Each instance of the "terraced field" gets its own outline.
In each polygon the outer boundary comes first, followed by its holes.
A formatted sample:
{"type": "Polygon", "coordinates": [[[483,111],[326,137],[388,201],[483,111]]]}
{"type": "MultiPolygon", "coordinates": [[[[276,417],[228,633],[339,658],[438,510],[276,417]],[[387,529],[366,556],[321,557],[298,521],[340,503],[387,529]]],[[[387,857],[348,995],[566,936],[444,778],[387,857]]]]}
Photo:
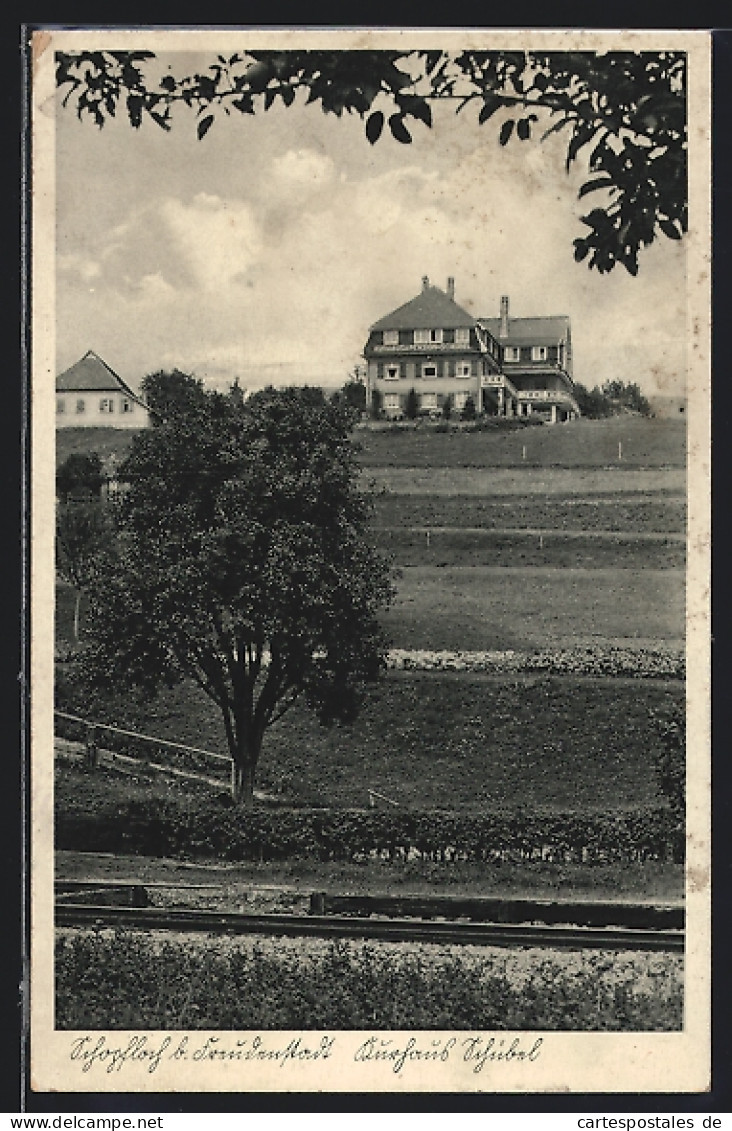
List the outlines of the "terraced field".
{"type": "Polygon", "coordinates": [[[608,421],[580,421],[559,427],[532,428],[500,434],[482,433],[370,432],[363,441],[364,474],[383,490],[376,504],[375,537],[401,570],[396,601],[386,620],[396,647],[439,649],[526,649],[608,643],[644,648],[660,642],[683,646],[686,514],[683,423],[621,418],[608,421]],[[531,442],[541,459],[532,465],[520,457],[531,442]],[[603,457],[615,451],[615,462],[603,466],[603,457]],[[430,450],[435,458],[433,468],[426,465],[430,450]],[[616,459],[620,442],[624,460],[616,459]]]}

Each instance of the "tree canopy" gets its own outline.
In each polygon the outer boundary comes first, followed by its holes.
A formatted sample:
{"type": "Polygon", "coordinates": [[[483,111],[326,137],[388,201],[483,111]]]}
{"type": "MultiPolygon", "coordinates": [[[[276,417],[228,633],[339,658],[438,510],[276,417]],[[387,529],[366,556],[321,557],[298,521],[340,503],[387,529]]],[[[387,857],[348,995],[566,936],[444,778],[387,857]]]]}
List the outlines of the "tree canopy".
{"type": "Polygon", "coordinates": [[[602,387],[594,386],[591,390],[578,382],[574,382],[574,391],[581,414],[590,419],[604,418],[628,411],[647,416],[652,415],[650,404],[637,383],[625,383],[617,378],[603,383],[602,387]]]}
{"type": "Polygon", "coordinates": [[[101,126],[121,108],[135,128],[146,118],[165,130],[172,128],[174,107],[183,106],[195,113],[197,138],[203,139],[220,115],[254,115],[278,104],[291,107],[297,100],[319,105],[329,115],[356,114],[364,120],[366,139],[376,145],[385,128],[399,143],[410,144],[414,128],[433,126],[433,106],[448,102],[458,113],[473,108],[481,125],[495,120],[500,145],[561,131],[567,139],[566,169],[583,156],[588,175],[579,189],[580,199],[592,193],[597,204],[580,218],[588,230],[574,240],[574,257],[603,273],[620,263],[632,274],[638,273],[638,252],[660,234],[677,241],[687,229],[687,187],[686,60],[684,52],[571,52],[444,50],[241,51],[216,58],[206,71],[177,77],[169,71],[161,75],[154,52],[142,50],[57,52],[57,86],[64,91],[63,105],[74,105],[77,115],[101,126]]]}
{"type": "Polygon", "coordinates": [[[392,597],[390,568],[369,542],[370,496],[359,488],[355,451],[350,439],[352,414],[313,388],[266,389],[245,399],[205,390],[201,382],[185,375],[157,374],[145,379],[146,396],[157,410],[166,405],[167,418],[135,437],[119,475],[125,489],[115,510],[118,534],[116,556],[100,566],[90,596],[90,645],[85,666],[93,681],[137,685],[153,693],[164,683],[191,678],[220,708],[232,762],[234,798],[250,804],[264,733],[299,697],[326,723],[354,719],[366,684],[376,678],[385,664],[386,642],[377,615],[392,597]]]}
{"type": "Polygon", "coordinates": [[[72,452],[56,471],[56,492],[59,499],[65,503],[70,496],[78,496],[88,500],[99,497],[105,480],[104,470],[101,458],[97,452],[72,452]]]}

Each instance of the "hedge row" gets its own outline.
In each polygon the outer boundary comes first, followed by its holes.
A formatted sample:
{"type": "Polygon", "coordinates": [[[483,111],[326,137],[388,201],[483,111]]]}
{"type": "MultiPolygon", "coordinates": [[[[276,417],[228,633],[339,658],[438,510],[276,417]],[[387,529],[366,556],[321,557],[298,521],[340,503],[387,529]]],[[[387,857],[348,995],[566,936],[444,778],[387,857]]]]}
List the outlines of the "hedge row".
{"type": "Polygon", "coordinates": [[[655,808],[622,813],[564,814],[495,813],[473,816],[444,812],[353,810],[238,810],[224,799],[209,801],[195,798],[131,799],[121,806],[99,804],[93,813],[82,800],[60,807],[56,817],[56,845],[60,849],[177,857],[209,857],[231,861],[268,861],[296,858],[360,861],[374,856],[399,862],[411,859],[489,862],[535,860],[594,863],[639,861],[651,859],[683,860],[684,838],[681,823],[668,809],[655,808]]]}
{"type": "Polygon", "coordinates": [[[395,670],[425,671],[489,672],[497,674],[538,673],[553,675],[592,675],[683,679],[685,674],[685,660],[682,650],[662,647],[633,649],[614,647],[593,646],[584,648],[554,649],[530,653],[511,651],[484,651],[480,652],[412,650],[394,649],[388,655],[388,667],[395,670]]]}

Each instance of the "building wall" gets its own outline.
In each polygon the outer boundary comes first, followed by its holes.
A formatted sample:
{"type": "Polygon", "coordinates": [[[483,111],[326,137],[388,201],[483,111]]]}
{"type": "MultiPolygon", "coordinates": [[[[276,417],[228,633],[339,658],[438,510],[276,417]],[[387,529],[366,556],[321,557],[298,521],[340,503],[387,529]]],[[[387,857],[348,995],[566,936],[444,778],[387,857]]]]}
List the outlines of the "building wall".
{"type": "Polygon", "coordinates": [[[76,391],[56,392],[56,428],[101,427],[139,429],[149,425],[149,414],[140,403],[122,393],[107,391],[76,391]]]}
{"type": "Polygon", "coordinates": [[[454,405],[458,411],[467,396],[471,396],[474,402],[478,406],[480,376],[484,367],[484,358],[465,356],[410,359],[370,360],[368,367],[369,389],[378,389],[383,399],[383,406],[387,415],[392,411],[404,411],[409,391],[413,388],[420,399],[421,406],[426,410],[441,410],[446,398],[452,397],[454,405]],[[425,365],[435,367],[435,376],[422,376],[425,365]],[[388,376],[390,368],[398,371],[399,377],[388,376]]]}

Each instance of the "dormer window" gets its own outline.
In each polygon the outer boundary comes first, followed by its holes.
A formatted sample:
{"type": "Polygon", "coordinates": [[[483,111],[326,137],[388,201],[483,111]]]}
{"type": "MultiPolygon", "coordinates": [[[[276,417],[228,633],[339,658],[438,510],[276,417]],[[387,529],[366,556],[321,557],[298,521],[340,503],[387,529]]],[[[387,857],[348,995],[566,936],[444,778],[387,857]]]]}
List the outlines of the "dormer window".
{"type": "Polygon", "coordinates": [[[532,361],[547,361],[547,346],[532,346],[532,361]]]}
{"type": "Polygon", "coordinates": [[[520,360],[520,348],[513,346],[506,346],[504,349],[504,361],[516,361],[520,360]]]}
{"type": "Polygon", "coordinates": [[[443,341],[443,329],[419,329],[414,331],[414,341],[416,345],[433,344],[441,344],[443,341]]]}
{"type": "Polygon", "coordinates": [[[455,343],[459,345],[468,345],[470,341],[470,329],[466,327],[461,327],[455,329],[455,343]]]}
{"type": "Polygon", "coordinates": [[[386,346],[395,346],[399,344],[399,334],[398,330],[385,330],[383,333],[383,344],[386,346]]]}

